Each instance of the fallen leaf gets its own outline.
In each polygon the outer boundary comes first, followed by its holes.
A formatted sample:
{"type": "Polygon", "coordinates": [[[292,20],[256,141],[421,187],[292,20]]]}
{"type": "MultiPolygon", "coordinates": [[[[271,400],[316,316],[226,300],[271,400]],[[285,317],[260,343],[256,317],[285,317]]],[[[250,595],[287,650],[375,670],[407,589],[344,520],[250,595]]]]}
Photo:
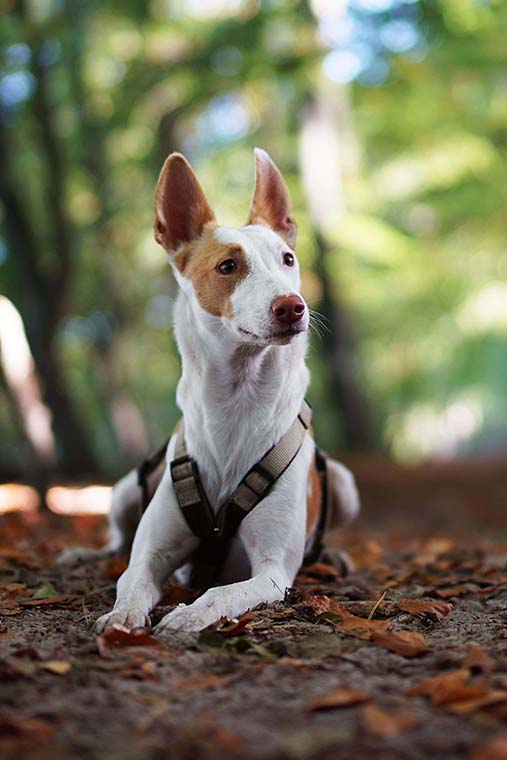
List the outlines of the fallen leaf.
{"type": "Polygon", "coordinates": [[[110,656],[110,651],[112,648],[145,646],[152,647],[162,647],[162,643],[142,630],[134,630],[130,631],[117,627],[113,627],[100,635],[96,635],[95,639],[99,653],[101,656],[106,658],[110,656]]]}
{"type": "Polygon", "coordinates": [[[461,584],[454,586],[436,589],[435,594],[441,598],[445,599],[455,597],[459,597],[470,593],[474,593],[478,590],[476,585],[466,583],[468,584],[461,584]]]}
{"type": "Polygon", "coordinates": [[[338,687],[331,691],[313,698],[308,701],[305,709],[310,712],[346,707],[363,703],[371,699],[370,695],[365,692],[349,689],[345,687],[338,687]]]}
{"type": "Polygon", "coordinates": [[[444,538],[433,538],[424,542],[423,547],[421,552],[412,558],[411,563],[417,566],[422,566],[433,563],[443,554],[450,552],[454,548],[455,543],[452,539],[444,538]]]}
{"type": "Polygon", "coordinates": [[[31,590],[23,583],[12,583],[5,583],[0,586],[0,594],[1,598],[5,600],[13,597],[26,596],[31,596],[31,590]]]}
{"type": "Polygon", "coordinates": [[[39,667],[43,669],[58,675],[63,675],[69,671],[72,666],[70,662],[62,660],[47,660],[40,663],[39,667]]]}
{"type": "Polygon", "coordinates": [[[316,562],[311,565],[304,567],[298,576],[298,580],[303,582],[307,579],[313,579],[309,582],[314,582],[315,579],[323,581],[332,581],[338,578],[339,576],[338,570],[333,565],[322,562],[316,562]]]}
{"type": "Polygon", "coordinates": [[[494,671],[497,667],[497,663],[484,649],[475,643],[470,649],[462,664],[463,668],[468,668],[473,671],[488,672],[494,671]]]}
{"type": "Polygon", "coordinates": [[[8,669],[10,675],[18,675],[26,677],[32,677],[37,671],[37,666],[31,659],[20,659],[13,657],[4,661],[8,669]]]}
{"type": "Polygon", "coordinates": [[[54,605],[61,604],[65,604],[69,602],[79,598],[79,595],[73,594],[68,594],[64,595],[53,596],[37,599],[38,598],[33,598],[25,600],[20,600],[19,603],[22,607],[54,605]]]}
{"type": "Polygon", "coordinates": [[[213,673],[204,673],[206,674],[193,675],[188,678],[174,680],[171,685],[171,690],[181,692],[199,690],[211,690],[221,688],[229,683],[234,677],[234,675],[220,675],[213,673]]]}
{"type": "Polygon", "coordinates": [[[410,614],[417,615],[433,615],[437,620],[441,620],[452,611],[453,605],[449,603],[433,600],[413,599],[403,598],[398,601],[399,609],[410,614]]]}
{"type": "Polygon", "coordinates": [[[388,650],[404,657],[414,657],[431,651],[426,640],[422,634],[415,632],[402,631],[396,632],[390,632],[378,630],[372,631],[370,639],[373,642],[382,646],[388,650]]]}
{"type": "Polygon", "coordinates": [[[156,682],[161,681],[159,669],[157,662],[143,657],[142,659],[138,658],[129,659],[120,670],[121,675],[128,678],[133,678],[139,680],[148,680],[156,682]]]}
{"type": "Polygon", "coordinates": [[[357,568],[362,568],[376,563],[384,553],[384,550],[376,540],[369,539],[361,543],[356,544],[349,549],[349,554],[352,561],[357,568]]]}
{"type": "Polygon", "coordinates": [[[461,699],[458,701],[447,705],[447,708],[453,713],[458,715],[471,713],[494,704],[507,702],[507,690],[490,690],[482,696],[477,695],[477,698],[465,699],[461,699]]]}
{"type": "Polygon", "coordinates": [[[187,604],[191,603],[200,596],[202,592],[180,584],[171,580],[165,588],[164,591],[163,596],[160,602],[161,605],[173,605],[182,603],[187,604]]]}
{"type": "Polygon", "coordinates": [[[248,624],[254,620],[254,615],[248,612],[236,619],[223,618],[219,620],[217,625],[210,629],[226,637],[231,637],[248,633],[247,628],[248,624]]]}
{"type": "Polygon", "coordinates": [[[494,739],[490,742],[479,749],[478,751],[468,758],[468,760],[507,760],[507,737],[501,736],[494,739]]]}
{"type": "Polygon", "coordinates": [[[13,600],[10,600],[0,603],[0,610],[2,615],[11,616],[20,614],[22,612],[22,608],[17,601],[13,600]]]}
{"type": "Polygon", "coordinates": [[[337,604],[326,595],[312,595],[305,600],[304,604],[307,606],[312,608],[316,615],[320,615],[330,610],[330,603],[337,604]]]}
{"type": "Polygon", "coordinates": [[[490,690],[489,684],[483,680],[475,683],[470,683],[470,671],[466,669],[451,671],[440,676],[424,679],[416,684],[407,691],[408,696],[424,696],[428,698],[432,705],[436,706],[445,705],[478,698],[485,696],[490,690]]]}
{"type": "Polygon", "coordinates": [[[46,599],[50,597],[58,596],[56,590],[52,583],[48,582],[37,589],[35,593],[33,594],[32,598],[39,600],[46,599]]]}
{"type": "Polygon", "coordinates": [[[389,712],[373,704],[363,706],[361,713],[365,729],[369,733],[382,738],[391,738],[412,727],[416,724],[415,716],[409,711],[404,709],[394,712],[389,712]]]}
{"type": "Polygon", "coordinates": [[[54,726],[47,721],[42,719],[33,717],[25,718],[9,717],[5,716],[0,719],[0,734],[4,734],[20,736],[27,735],[34,739],[41,739],[46,737],[54,732],[54,726]]]}
{"type": "Polygon", "coordinates": [[[372,631],[385,631],[390,625],[390,620],[375,620],[359,617],[348,612],[341,604],[330,598],[324,595],[315,595],[310,597],[306,600],[305,604],[313,609],[318,616],[327,613],[338,616],[341,620],[334,625],[337,631],[352,633],[360,638],[368,638],[372,631]]]}
{"type": "Polygon", "coordinates": [[[399,611],[398,605],[394,602],[386,599],[379,600],[374,600],[352,601],[340,601],[340,605],[342,609],[356,616],[364,618],[368,618],[373,609],[375,619],[381,618],[384,619],[396,616],[399,611]]]}
{"type": "Polygon", "coordinates": [[[126,559],[118,556],[114,556],[96,563],[98,568],[99,568],[103,575],[114,579],[118,579],[128,567],[128,563],[126,559]]]}
{"type": "Polygon", "coordinates": [[[243,737],[225,728],[218,726],[213,726],[204,730],[196,737],[199,744],[201,744],[205,747],[208,746],[215,750],[213,754],[217,755],[216,748],[220,748],[225,754],[236,754],[245,748],[245,741],[243,737]]]}

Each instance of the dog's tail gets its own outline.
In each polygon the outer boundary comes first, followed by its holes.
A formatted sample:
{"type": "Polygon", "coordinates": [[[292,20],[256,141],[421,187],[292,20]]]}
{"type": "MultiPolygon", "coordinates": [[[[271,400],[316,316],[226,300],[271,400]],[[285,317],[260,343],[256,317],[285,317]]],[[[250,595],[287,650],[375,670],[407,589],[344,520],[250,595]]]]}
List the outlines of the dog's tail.
{"type": "Polygon", "coordinates": [[[353,521],[357,516],[360,510],[360,500],[354,477],[350,471],[343,465],[336,461],[331,459],[326,459],[327,472],[328,506],[330,511],[329,526],[331,528],[343,527],[353,521]]]}

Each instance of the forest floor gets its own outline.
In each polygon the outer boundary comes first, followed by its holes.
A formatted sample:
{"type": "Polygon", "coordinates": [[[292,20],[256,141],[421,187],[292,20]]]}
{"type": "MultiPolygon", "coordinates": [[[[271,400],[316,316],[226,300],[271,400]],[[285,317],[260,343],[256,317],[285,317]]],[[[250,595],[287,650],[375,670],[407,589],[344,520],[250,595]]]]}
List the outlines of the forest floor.
{"type": "MultiPolygon", "coordinates": [[[[507,758],[507,528],[489,521],[486,533],[454,515],[455,531],[448,530],[451,520],[431,508],[431,496],[424,496],[426,532],[418,530],[423,509],[405,488],[405,518],[383,519],[382,507],[373,519],[340,536],[340,545],[347,548],[358,568],[346,578],[336,577],[331,567],[318,565],[300,575],[282,603],[261,606],[236,622],[224,623],[200,634],[179,634],[159,642],[147,632],[93,637],[92,622],[113,604],[115,581],[123,566],[117,561],[62,570],[54,565],[55,555],[64,547],[74,543],[98,544],[105,534],[103,517],[64,518],[29,512],[8,514],[2,518],[0,547],[0,756],[3,760],[88,758],[92,760],[210,759],[351,760],[443,759],[496,760],[507,758]]],[[[151,618],[155,623],[178,601],[191,599],[187,589],[168,584],[166,596],[151,618]]],[[[462,499],[476,498],[469,487],[462,499]]]]}

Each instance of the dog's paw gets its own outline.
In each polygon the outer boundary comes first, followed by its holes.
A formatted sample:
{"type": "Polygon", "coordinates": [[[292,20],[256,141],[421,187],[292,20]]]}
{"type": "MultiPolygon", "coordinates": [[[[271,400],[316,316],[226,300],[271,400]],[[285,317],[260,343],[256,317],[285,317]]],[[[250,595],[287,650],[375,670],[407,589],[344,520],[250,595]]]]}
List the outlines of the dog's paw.
{"type": "Polygon", "coordinates": [[[202,610],[198,610],[192,609],[192,605],[182,605],[177,607],[171,612],[164,616],[154,629],[154,633],[158,636],[168,635],[174,631],[195,632],[204,629],[214,621],[204,614],[202,610]]]}
{"type": "Polygon", "coordinates": [[[94,626],[94,633],[99,635],[112,628],[118,628],[129,631],[138,628],[146,627],[150,625],[150,620],[148,616],[137,610],[117,609],[103,615],[97,620],[94,626]]]}

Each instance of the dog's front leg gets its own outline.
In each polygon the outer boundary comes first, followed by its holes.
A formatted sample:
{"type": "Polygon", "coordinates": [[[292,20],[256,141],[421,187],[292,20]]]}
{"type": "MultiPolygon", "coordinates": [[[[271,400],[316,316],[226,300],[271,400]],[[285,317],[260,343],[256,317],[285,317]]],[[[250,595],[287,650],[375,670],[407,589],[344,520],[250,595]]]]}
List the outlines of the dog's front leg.
{"type": "Polygon", "coordinates": [[[167,577],[183,564],[196,547],[198,540],[190,530],[182,514],[176,499],[168,468],[151,502],[138,527],[134,541],[129,566],[118,581],[116,602],[112,611],[100,617],[96,622],[95,630],[98,634],[110,627],[119,626],[131,629],[149,624],[148,614],[160,599],[162,586],[167,577]]]}
{"type": "Polygon", "coordinates": [[[248,555],[252,570],[252,579],[210,589],[191,605],[178,607],[163,618],[156,628],[156,633],[163,634],[174,629],[190,631],[201,630],[222,617],[233,618],[263,602],[271,602],[283,599],[286,587],[291,586],[303,559],[305,539],[306,507],[306,481],[310,459],[313,454],[313,443],[309,438],[294,461],[280,479],[274,489],[245,519],[241,525],[239,534],[248,555]]]}

